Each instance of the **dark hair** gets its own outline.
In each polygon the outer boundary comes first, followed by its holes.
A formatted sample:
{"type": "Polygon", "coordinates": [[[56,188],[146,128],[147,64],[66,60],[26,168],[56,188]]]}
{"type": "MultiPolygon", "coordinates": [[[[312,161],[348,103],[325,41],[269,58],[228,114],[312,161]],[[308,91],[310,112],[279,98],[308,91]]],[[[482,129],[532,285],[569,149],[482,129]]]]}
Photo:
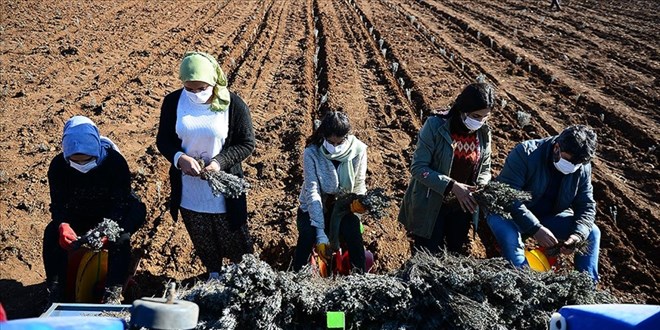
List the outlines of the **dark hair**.
{"type": "Polygon", "coordinates": [[[595,156],[597,140],[597,136],[591,127],[584,125],[574,125],[568,127],[562,131],[556,140],[562,152],[565,152],[571,154],[572,158],[571,162],[578,164],[580,163],[585,164],[591,161],[595,156]]]}
{"type": "Polygon", "coordinates": [[[351,131],[351,126],[348,117],[344,112],[338,111],[328,111],[322,118],[319,125],[316,128],[311,136],[307,139],[306,144],[308,146],[313,144],[320,145],[322,144],[324,139],[333,136],[342,137],[347,135],[351,131]]]}
{"type": "Polygon", "coordinates": [[[459,113],[468,113],[487,108],[493,108],[495,104],[495,97],[493,87],[487,83],[474,83],[465,87],[462,92],[458,95],[449,112],[446,117],[452,117],[459,113]]]}

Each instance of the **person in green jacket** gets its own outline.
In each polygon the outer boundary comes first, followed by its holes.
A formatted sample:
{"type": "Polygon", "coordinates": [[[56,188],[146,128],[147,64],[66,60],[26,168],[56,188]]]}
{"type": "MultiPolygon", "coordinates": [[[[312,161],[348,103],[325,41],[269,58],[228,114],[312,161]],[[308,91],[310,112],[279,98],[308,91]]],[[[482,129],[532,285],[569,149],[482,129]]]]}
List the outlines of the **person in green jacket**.
{"type": "Polygon", "coordinates": [[[491,178],[491,135],[489,127],[485,124],[495,104],[494,90],[491,85],[484,83],[475,83],[467,86],[456,99],[448,113],[439,114],[429,117],[420,131],[410,170],[412,175],[401,206],[398,218],[413,238],[415,249],[424,248],[435,254],[443,248],[453,252],[465,253],[471,219],[476,221],[478,214],[477,203],[472,194],[477,188],[489,182],[491,178]]]}

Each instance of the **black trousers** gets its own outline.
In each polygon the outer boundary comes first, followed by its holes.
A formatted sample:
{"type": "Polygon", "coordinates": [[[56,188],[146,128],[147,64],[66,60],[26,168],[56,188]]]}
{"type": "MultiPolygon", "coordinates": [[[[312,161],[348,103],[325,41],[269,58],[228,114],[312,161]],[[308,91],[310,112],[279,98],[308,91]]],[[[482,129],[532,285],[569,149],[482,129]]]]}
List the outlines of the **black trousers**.
{"type": "MultiPolygon", "coordinates": [[[[49,288],[57,281],[62,287],[66,282],[66,278],[68,257],[68,252],[59,246],[59,224],[55,222],[51,222],[47,226],[44,232],[43,245],[43,260],[46,273],[46,282],[49,288]]],[[[108,249],[108,272],[106,282],[106,287],[119,285],[123,286],[127,280],[131,256],[130,233],[126,232],[121,234],[116,242],[110,242],[108,249]]],[[[95,226],[83,225],[74,222],[70,224],[72,228],[78,235],[82,235],[95,226]]]]}
{"type": "Polygon", "coordinates": [[[438,253],[444,248],[451,252],[459,253],[463,254],[467,253],[466,245],[468,241],[468,234],[472,218],[472,214],[463,211],[457,201],[444,204],[443,205],[437,218],[430,238],[425,238],[417,236],[413,236],[414,240],[414,247],[419,249],[422,248],[428,249],[431,253],[438,253]]]}
{"type": "MultiPolygon", "coordinates": [[[[366,268],[364,244],[360,230],[360,220],[354,213],[348,213],[342,220],[339,227],[341,240],[345,245],[349,253],[352,268],[364,272],[366,268]]],[[[312,226],[308,212],[303,212],[299,207],[297,215],[297,225],[299,232],[296,249],[294,256],[293,269],[297,271],[307,264],[311,255],[312,249],[316,242],[316,228],[312,226]]]]}

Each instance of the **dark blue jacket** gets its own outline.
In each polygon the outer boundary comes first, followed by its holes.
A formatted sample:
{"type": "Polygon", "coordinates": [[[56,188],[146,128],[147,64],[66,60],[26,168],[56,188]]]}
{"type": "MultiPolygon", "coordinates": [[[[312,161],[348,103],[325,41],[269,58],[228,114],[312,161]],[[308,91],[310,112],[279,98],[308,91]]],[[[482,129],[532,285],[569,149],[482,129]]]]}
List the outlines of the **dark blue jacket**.
{"type": "Polygon", "coordinates": [[[542,200],[542,197],[548,185],[552,163],[552,149],[557,136],[542,139],[525,141],[516,146],[509,154],[503,168],[496,181],[508,184],[515,189],[532,192],[532,200],[526,203],[516,203],[511,213],[513,219],[523,234],[533,235],[541,226],[539,220],[529,209],[540,203],[554,203],[553,210],[556,215],[570,208],[574,213],[575,228],[573,232],[580,236],[583,240],[587,238],[595,221],[596,205],[593,195],[593,187],[591,183],[591,164],[582,165],[576,172],[564,176],[560,184],[559,193],[555,201],[542,200]]]}

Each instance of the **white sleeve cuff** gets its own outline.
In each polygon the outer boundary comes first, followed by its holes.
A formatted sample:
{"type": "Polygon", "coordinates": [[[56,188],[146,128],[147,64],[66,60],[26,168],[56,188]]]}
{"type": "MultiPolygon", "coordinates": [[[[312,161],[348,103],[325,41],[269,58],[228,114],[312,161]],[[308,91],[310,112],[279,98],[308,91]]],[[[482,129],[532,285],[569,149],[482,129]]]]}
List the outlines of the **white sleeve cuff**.
{"type": "Polygon", "coordinates": [[[178,161],[181,156],[184,155],[184,152],[178,151],[174,156],[173,160],[175,168],[180,169],[178,165],[178,161]]]}

